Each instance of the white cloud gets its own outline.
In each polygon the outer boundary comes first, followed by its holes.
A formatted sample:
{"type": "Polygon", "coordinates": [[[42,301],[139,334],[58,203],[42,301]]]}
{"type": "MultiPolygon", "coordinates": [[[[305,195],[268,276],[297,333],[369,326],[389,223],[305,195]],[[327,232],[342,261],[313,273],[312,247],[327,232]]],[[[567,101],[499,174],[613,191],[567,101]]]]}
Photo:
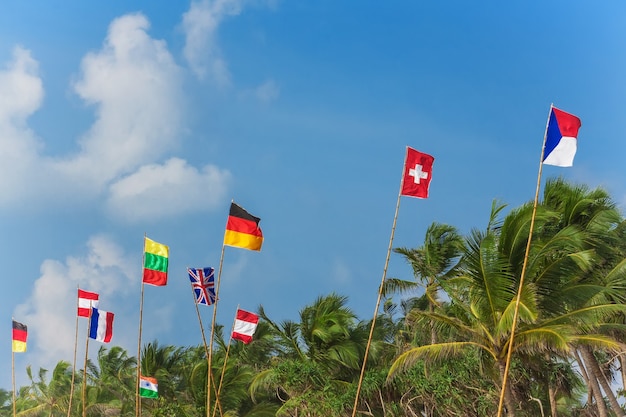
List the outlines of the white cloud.
{"type": "MultiPolygon", "coordinates": [[[[182,72],[163,41],[148,36],[149,22],[143,14],[129,14],[113,20],[101,49],[85,55],[73,88],[79,97],[94,108],[96,118],[92,126],[79,140],[77,150],[70,154],[59,156],[43,155],[43,144],[28,127],[27,120],[42,105],[44,90],[37,63],[29,51],[20,47],[15,49],[12,60],[0,73],[0,206],[16,205],[32,199],[46,200],[48,206],[104,198],[108,198],[107,209],[121,211],[116,217],[137,218],[146,212],[146,203],[153,201],[158,193],[168,196],[168,202],[152,213],[152,218],[175,215],[192,210],[184,198],[190,195],[205,195],[207,204],[193,205],[193,211],[211,209],[224,194],[230,175],[210,165],[200,169],[188,166],[185,161],[173,158],[161,166],[154,164],[167,153],[177,149],[183,132],[184,101],[182,94],[182,72]],[[130,212],[141,213],[133,217],[130,212]]],[[[212,10],[219,14],[235,12],[237,2],[221,1],[214,4],[212,10]]]]}
{"type": "Polygon", "coordinates": [[[157,219],[176,213],[192,212],[217,207],[225,195],[227,185],[230,181],[231,176],[228,171],[222,171],[217,167],[210,165],[205,166],[202,171],[190,166],[183,160],[176,158],[171,158],[162,165],[154,164],[143,166],[136,172],[118,181],[111,186],[107,205],[110,212],[127,220],[157,219]]]}
{"type": "Polygon", "coordinates": [[[225,61],[221,58],[219,49],[216,40],[216,33],[220,24],[225,17],[239,15],[242,9],[242,0],[203,0],[192,2],[188,11],[184,13],[182,25],[186,38],[186,42],[183,53],[191,68],[200,79],[204,79],[208,72],[218,85],[224,86],[230,84],[230,75],[225,61]]]}
{"type": "Polygon", "coordinates": [[[94,183],[105,183],[118,175],[130,172],[143,163],[150,162],[176,147],[181,129],[181,73],[163,41],[153,39],[146,32],[150,24],[143,15],[133,14],[118,18],[111,23],[108,35],[101,50],[87,55],[81,63],[81,77],[74,85],[76,93],[87,102],[96,106],[97,119],[91,128],[80,140],[80,151],[78,155],[58,162],[56,168],[74,178],[80,178],[92,187],[94,183]]]}
{"type": "Polygon", "coordinates": [[[43,145],[27,125],[27,120],[42,104],[44,93],[41,79],[38,73],[38,64],[32,57],[29,51],[21,47],[15,47],[12,59],[5,68],[0,70],[0,197],[0,201],[15,202],[25,191],[24,182],[18,179],[29,179],[36,183],[38,175],[37,164],[37,154],[43,145]]]}
{"type": "Polygon", "coordinates": [[[115,243],[105,236],[94,236],[87,243],[88,254],[81,257],[68,257],[64,263],[56,260],[45,260],[41,266],[41,275],[35,282],[33,292],[27,302],[16,307],[15,318],[29,326],[28,351],[33,353],[33,369],[44,367],[50,369],[61,359],[70,360],[73,356],[74,348],[77,287],[100,293],[100,307],[107,311],[115,311],[114,299],[121,299],[128,294],[130,288],[136,288],[139,284],[131,273],[138,270],[137,265],[132,263],[115,243]]]}

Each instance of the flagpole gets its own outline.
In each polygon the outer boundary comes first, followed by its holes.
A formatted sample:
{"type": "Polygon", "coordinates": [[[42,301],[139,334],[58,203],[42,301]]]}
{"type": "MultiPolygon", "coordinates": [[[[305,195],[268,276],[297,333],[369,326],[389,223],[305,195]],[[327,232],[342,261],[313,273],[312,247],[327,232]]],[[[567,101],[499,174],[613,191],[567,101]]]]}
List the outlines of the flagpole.
{"type": "MultiPolygon", "coordinates": [[[[205,351],[205,353],[207,360],[207,365],[209,365],[209,353],[208,346],[206,340],[204,329],[198,305],[193,288],[193,286],[190,282],[192,291],[192,295],[194,302],[196,311],[199,322],[202,338],[205,351]]],[[[221,403],[220,405],[218,401],[217,404],[220,409],[220,415],[222,415],[221,403]]],[[[217,296],[214,302],[215,304],[217,301],[217,296]]]]}
{"type": "MultiPolygon", "coordinates": [[[[77,304],[76,302],[77,310],[75,328],[75,337],[74,352],[72,370],[72,374],[69,400],[67,417],[70,417],[71,413],[71,409],[74,390],[75,377],[75,373],[77,354],[78,333],[79,315],[78,317],[79,299],[77,295],[77,304]]],[[[79,290],[79,286],[77,284],[77,290],[79,290]]]]}
{"type": "Polygon", "coordinates": [[[15,367],[14,362],[15,353],[12,347],[12,387],[13,417],[17,416],[16,415],[16,401],[15,382],[15,367]]]}
{"type": "Polygon", "coordinates": [[[355,417],[361,388],[366,367],[367,360],[372,339],[379,308],[381,300],[388,267],[389,263],[396,226],[400,203],[404,181],[404,171],[406,164],[406,160],[408,152],[405,152],[405,160],[403,166],[403,173],[398,194],[397,201],[388,248],[381,281],[378,292],[378,295],[368,339],[361,369],[352,413],[352,417],[355,417]]]}
{"type": "Polygon", "coordinates": [[[221,280],[222,268],[225,250],[225,245],[223,244],[220,258],[217,282],[216,284],[215,299],[211,327],[209,347],[208,365],[207,388],[207,417],[209,417],[210,413],[210,388],[212,376],[212,357],[214,334],[219,293],[220,284],[221,280]]]}
{"type": "MultiPolygon", "coordinates": [[[[220,395],[224,376],[227,364],[227,362],[229,355],[229,351],[231,346],[232,336],[234,329],[235,324],[235,320],[233,320],[233,325],[232,325],[227,348],[225,355],[224,362],[221,373],[218,387],[216,396],[216,401],[218,400],[220,395]]],[[[236,312],[239,311],[239,303],[237,306],[236,312]]],[[[215,417],[215,409],[214,411],[211,417],[215,417]]]]}
{"type": "Polygon", "coordinates": [[[138,335],[137,362],[137,368],[136,391],[136,407],[135,414],[137,417],[141,416],[141,398],[139,394],[140,379],[141,373],[141,363],[140,359],[141,353],[142,320],[142,316],[144,300],[144,292],[143,271],[145,263],[145,243],[146,235],[144,232],[144,249],[142,252],[142,265],[140,277],[141,277],[141,285],[140,308],[139,326],[138,335]]]}
{"type": "Polygon", "coordinates": [[[497,416],[501,417],[502,413],[505,394],[513,347],[515,331],[519,313],[519,308],[528,260],[535,220],[538,203],[544,155],[547,136],[547,132],[551,113],[552,115],[553,104],[551,104],[544,134],[543,143],[541,154],[537,181],[529,232],[523,263],[515,304],[513,320],[511,327],[511,333],[509,341],[502,383],[497,416]]]}
{"type": "Polygon", "coordinates": [[[89,308],[89,312],[88,325],[87,329],[85,350],[84,365],[83,373],[82,390],[82,416],[86,417],[86,393],[87,371],[88,351],[92,314],[92,300],[89,300],[90,305],[89,308]]]}

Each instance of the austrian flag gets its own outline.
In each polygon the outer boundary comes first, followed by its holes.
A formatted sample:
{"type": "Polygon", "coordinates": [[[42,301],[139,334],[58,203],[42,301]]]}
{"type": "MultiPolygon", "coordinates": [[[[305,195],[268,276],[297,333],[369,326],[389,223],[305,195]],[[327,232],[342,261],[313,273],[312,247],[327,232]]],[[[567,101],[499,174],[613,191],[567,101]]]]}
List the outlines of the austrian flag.
{"type": "Polygon", "coordinates": [[[255,314],[244,310],[238,309],[237,312],[235,322],[233,327],[232,338],[239,340],[246,344],[250,343],[253,339],[253,336],[256,330],[258,323],[259,317],[255,314]]]}
{"type": "Polygon", "coordinates": [[[77,315],[80,317],[90,317],[90,311],[92,307],[97,308],[99,303],[99,295],[96,293],[82,290],[78,288],[78,310],[77,315]]]}
{"type": "Polygon", "coordinates": [[[420,198],[427,198],[429,189],[430,182],[432,178],[432,169],[434,158],[430,155],[418,151],[407,146],[407,152],[406,156],[402,182],[401,195],[420,198]]]}

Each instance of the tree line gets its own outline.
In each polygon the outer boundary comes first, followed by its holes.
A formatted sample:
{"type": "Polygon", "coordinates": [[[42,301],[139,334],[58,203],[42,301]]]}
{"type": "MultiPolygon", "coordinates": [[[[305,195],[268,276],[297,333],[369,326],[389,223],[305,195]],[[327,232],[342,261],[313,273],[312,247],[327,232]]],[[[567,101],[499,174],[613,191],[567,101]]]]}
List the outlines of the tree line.
{"type": "MultiPolygon", "coordinates": [[[[548,180],[536,212],[528,259],[524,262],[533,209],[532,201],[507,211],[504,204],[493,202],[486,227],[462,235],[454,226],[432,222],[420,247],[393,249],[412,266],[413,277],[391,277],[383,283],[384,304],[376,321],[357,407],[357,416],[396,417],[443,417],[495,415],[500,397],[518,289],[523,269],[525,278],[520,294],[519,317],[512,350],[512,360],[504,394],[505,415],[509,417],[626,417],[619,401],[626,378],[624,336],[626,332],[626,222],[613,198],[603,189],[568,183],[561,178],[548,180]]],[[[260,321],[253,340],[249,345],[234,343],[229,348],[223,327],[218,326],[212,360],[213,390],[224,375],[218,402],[214,391],[211,396],[211,416],[262,417],[276,416],[305,417],[351,416],[372,320],[361,319],[348,307],[348,298],[334,293],[322,296],[300,310],[298,320],[273,321],[259,306],[260,321]]],[[[85,399],[80,398],[84,370],[73,370],[69,362],[61,360],[52,370],[27,368],[29,384],[19,388],[15,405],[19,416],[81,416],[84,405],[88,416],[135,416],[136,358],[120,347],[101,348],[94,361],[88,361],[85,399]],[[67,409],[74,379],[72,410],[67,409]]],[[[142,346],[141,373],[158,379],[159,398],[142,400],[142,416],[206,417],[208,363],[204,347],[163,345],[155,341],[142,346]]],[[[0,416],[11,416],[13,407],[11,391],[0,390],[0,416]]]]}

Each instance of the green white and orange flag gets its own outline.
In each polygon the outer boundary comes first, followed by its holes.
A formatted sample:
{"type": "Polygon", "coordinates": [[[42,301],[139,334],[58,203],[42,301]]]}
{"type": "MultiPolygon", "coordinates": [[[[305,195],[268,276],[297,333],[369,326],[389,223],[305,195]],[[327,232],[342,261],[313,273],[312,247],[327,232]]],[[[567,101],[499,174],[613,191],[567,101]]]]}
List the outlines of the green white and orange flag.
{"type": "Polygon", "coordinates": [[[168,246],[156,242],[146,237],[145,236],[144,249],[144,258],[143,279],[143,283],[158,286],[165,286],[167,282],[169,251],[168,246]]]}
{"type": "Polygon", "coordinates": [[[142,376],[140,377],[139,392],[140,396],[146,398],[158,398],[158,384],[156,379],[151,377],[142,376]]]}
{"type": "Polygon", "coordinates": [[[242,248],[260,252],[263,242],[263,235],[259,223],[261,219],[248,213],[245,209],[232,202],[227,222],[224,240],[224,245],[242,248]]]}
{"type": "Polygon", "coordinates": [[[14,320],[12,322],[12,352],[26,352],[27,332],[27,326],[14,320]]]}

